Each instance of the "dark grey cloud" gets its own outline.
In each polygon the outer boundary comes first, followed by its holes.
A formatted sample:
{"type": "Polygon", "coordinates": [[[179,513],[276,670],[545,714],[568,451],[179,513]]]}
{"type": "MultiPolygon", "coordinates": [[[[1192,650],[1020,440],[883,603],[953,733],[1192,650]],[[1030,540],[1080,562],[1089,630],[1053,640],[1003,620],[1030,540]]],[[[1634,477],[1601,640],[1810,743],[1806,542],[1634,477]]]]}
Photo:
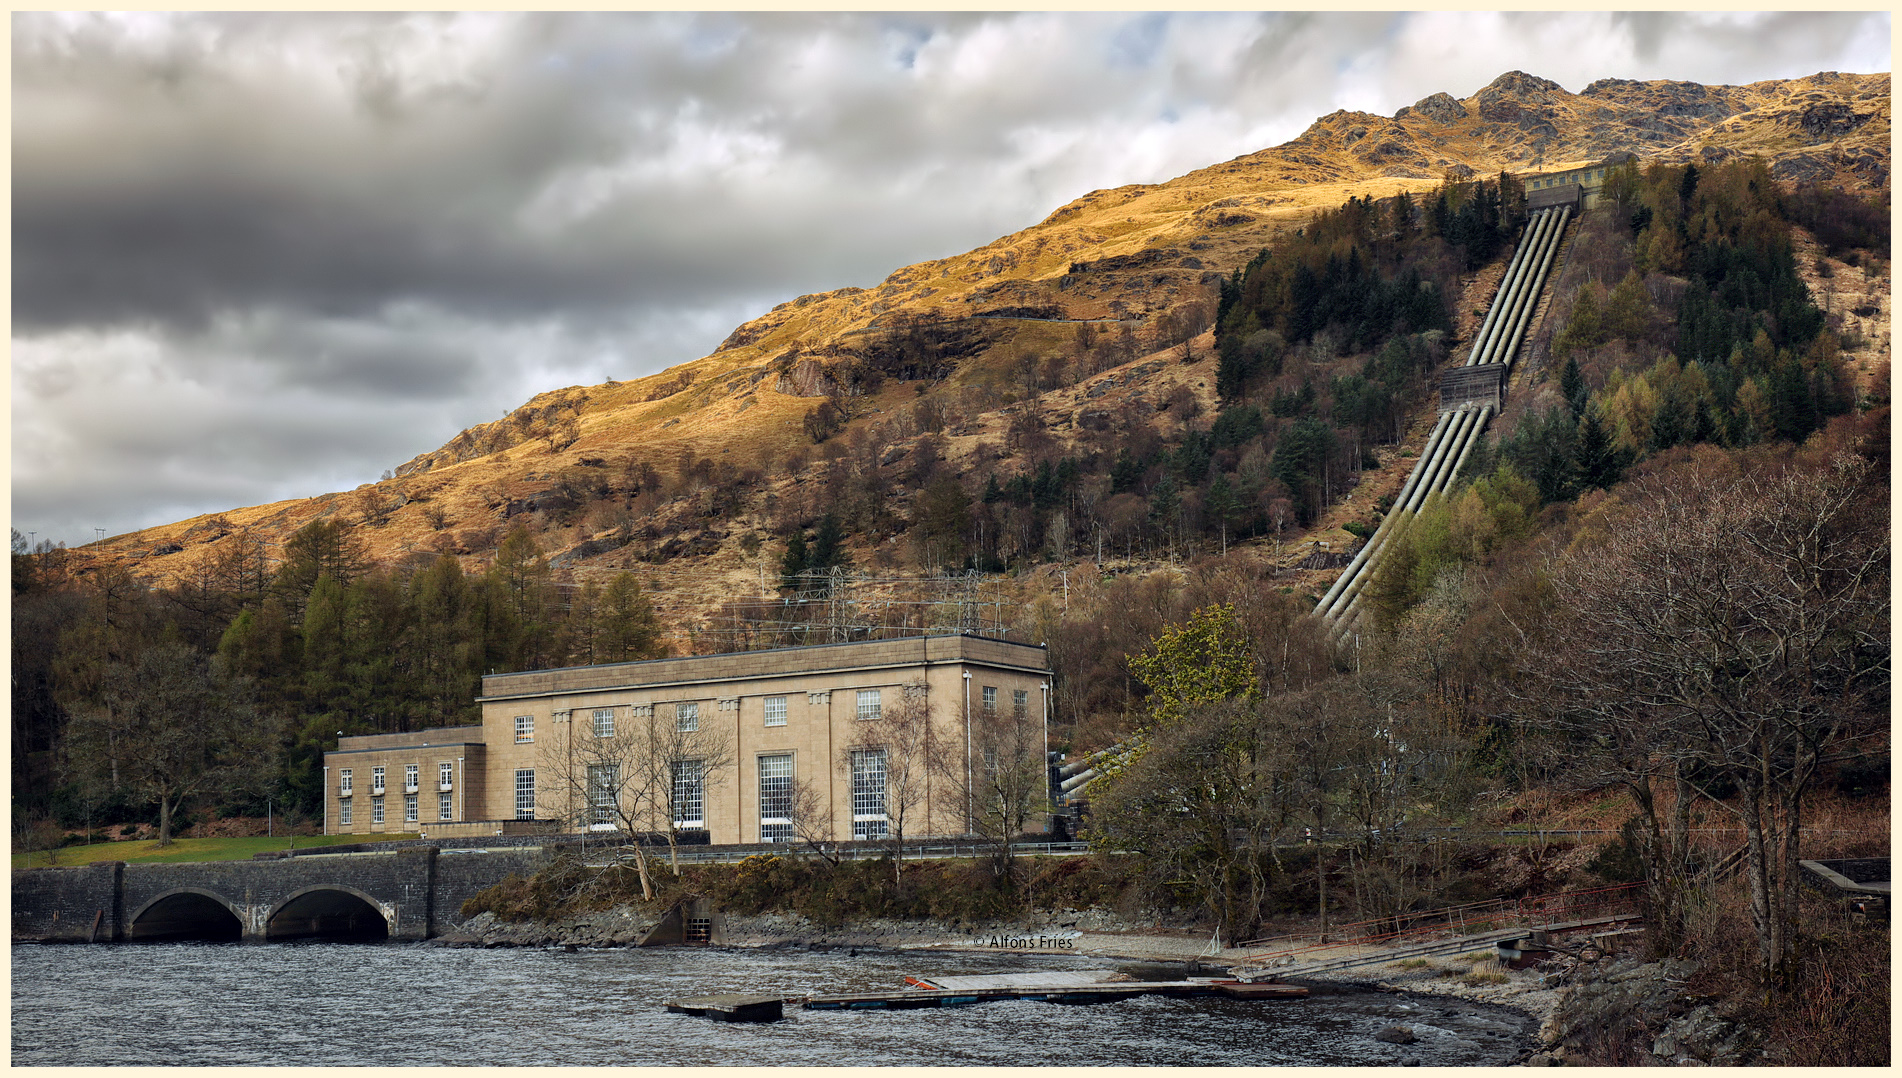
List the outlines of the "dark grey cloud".
{"type": "Polygon", "coordinates": [[[351,487],[550,387],[646,374],[708,352],[734,325],[795,294],[877,281],[902,264],[957,253],[1024,226],[1089,189],[1158,180],[1286,140],[1334,108],[1393,109],[1440,90],[1464,96],[1508,68],[1529,70],[1576,89],[1601,76],[1731,82],[1888,66],[1888,14],[1098,13],[619,14],[615,15],[15,15],[13,23],[14,517],[71,542],[219,508],[351,487]]]}

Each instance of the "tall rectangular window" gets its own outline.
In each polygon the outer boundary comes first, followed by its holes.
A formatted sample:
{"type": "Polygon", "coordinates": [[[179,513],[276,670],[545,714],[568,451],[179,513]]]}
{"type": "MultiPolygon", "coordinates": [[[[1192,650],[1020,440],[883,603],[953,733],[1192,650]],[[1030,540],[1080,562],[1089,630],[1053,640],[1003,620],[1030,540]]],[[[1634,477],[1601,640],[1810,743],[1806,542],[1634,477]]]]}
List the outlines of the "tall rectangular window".
{"type": "Polygon", "coordinates": [[[620,785],[619,766],[614,764],[593,764],[588,767],[590,826],[595,829],[607,829],[615,826],[620,785]]]}
{"type": "Polygon", "coordinates": [[[404,816],[405,822],[414,823],[419,821],[419,814],[418,795],[414,793],[406,793],[404,797],[404,816]]]}
{"type": "Polygon", "coordinates": [[[882,707],[880,690],[871,689],[857,691],[856,712],[857,719],[863,721],[875,720],[880,718],[882,707]]]}
{"type": "Polygon", "coordinates": [[[380,795],[384,793],[385,787],[385,767],[377,766],[372,768],[372,795],[380,795]]]}
{"type": "Polygon", "coordinates": [[[1019,719],[1027,717],[1028,703],[1028,690],[1013,690],[1012,695],[1014,716],[1019,719]]]}
{"type": "Polygon", "coordinates": [[[592,714],[594,738],[611,738],[615,736],[615,714],[612,708],[594,709],[592,714]]]}
{"type": "Polygon", "coordinates": [[[676,704],[676,717],[677,731],[696,731],[698,726],[698,703],[683,703],[676,704]]]}
{"type": "Polygon", "coordinates": [[[347,796],[353,793],[353,784],[352,769],[346,768],[340,770],[339,781],[339,796],[347,796]]]}
{"type": "Polygon", "coordinates": [[[535,819],[535,771],[531,769],[517,769],[515,773],[516,819],[535,819]]]}
{"type": "Polygon", "coordinates": [[[778,754],[758,757],[760,800],[760,841],[765,842],[778,842],[791,841],[793,837],[791,816],[793,796],[793,760],[791,754],[778,754]]]}
{"type": "Polygon", "coordinates": [[[519,715],[514,717],[515,743],[529,743],[533,741],[534,727],[534,717],[530,715],[519,715]]]}
{"type": "Polygon", "coordinates": [[[384,798],[380,796],[372,797],[372,825],[379,825],[383,824],[385,820],[384,811],[384,798]]]}
{"type": "Polygon", "coordinates": [[[453,785],[453,776],[454,764],[442,761],[439,765],[439,787],[446,790],[453,785]]]}
{"type": "Polygon", "coordinates": [[[339,808],[339,826],[348,827],[352,826],[353,819],[352,802],[348,800],[341,800],[339,808]]]}
{"type": "Polygon", "coordinates": [[[704,809],[704,761],[696,759],[674,761],[672,765],[672,818],[675,828],[705,828],[704,809]]]}
{"type": "Polygon", "coordinates": [[[453,795],[449,793],[440,793],[439,798],[439,821],[449,821],[453,819],[453,795]]]}
{"type": "Polygon", "coordinates": [[[882,749],[853,750],[850,754],[853,824],[853,838],[857,840],[880,839],[887,835],[886,796],[886,751],[882,749]]]}
{"type": "Polygon", "coordinates": [[[764,702],[764,725],[769,727],[786,725],[787,717],[787,706],[786,697],[765,697],[764,702]]]}
{"type": "Polygon", "coordinates": [[[405,766],[405,778],[404,783],[406,790],[414,792],[419,784],[419,765],[411,764],[405,766]]]}
{"type": "Polygon", "coordinates": [[[995,712],[997,705],[997,689],[993,686],[983,686],[981,692],[982,708],[987,712],[995,712]]]}

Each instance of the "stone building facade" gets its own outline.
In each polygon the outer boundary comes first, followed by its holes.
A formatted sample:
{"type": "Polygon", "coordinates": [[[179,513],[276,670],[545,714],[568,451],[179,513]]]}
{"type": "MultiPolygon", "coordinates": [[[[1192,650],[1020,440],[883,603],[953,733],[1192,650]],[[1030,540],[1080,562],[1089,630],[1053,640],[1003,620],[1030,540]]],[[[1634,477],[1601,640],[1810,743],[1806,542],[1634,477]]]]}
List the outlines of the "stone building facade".
{"type": "Polygon", "coordinates": [[[326,790],[325,833],[442,832],[445,825],[474,818],[486,811],[486,749],[483,726],[458,726],[407,733],[340,737],[337,750],[326,753],[324,775],[326,790]]]}
{"type": "Polygon", "coordinates": [[[838,839],[879,838],[892,823],[890,791],[907,778],[916,792],[903,821],[907,835],[954,835],[966,832],[967,788],[954,772],[987,766],[971,744],[972,731],[1016,722],[1041,753],[1047,739],[1050,669],[1044,648],[971,635],[936,635],[491,675],[482,679],[482,725],[343,739],[326,758],[326,832],[418,831],[436,836],[638,827],[705,831],[713,844],[792,841],[797,823],[820,819],[838,839]],[[886,745],[901,708],[916,732],[927,727],[941,757],[929,775],[901,745],[886,745]],[[665,743],[672,759],[643,759],[641,746],[665,743]],[[367,793],[379,768],[384,781],[382,794],[367,793]]]}
{"type": "Polygon", "coordinates": [[[1533,174],[1522,177],[1529,209],[1536,210],[1565,203],[1575,204],[1579,209],[1593,209],[1599,204],[1605,179],[1617,167],[1635,158],[1628,151],[1613,154],[1598,162],[1567,167],[1551,172],[1533,174]]]}

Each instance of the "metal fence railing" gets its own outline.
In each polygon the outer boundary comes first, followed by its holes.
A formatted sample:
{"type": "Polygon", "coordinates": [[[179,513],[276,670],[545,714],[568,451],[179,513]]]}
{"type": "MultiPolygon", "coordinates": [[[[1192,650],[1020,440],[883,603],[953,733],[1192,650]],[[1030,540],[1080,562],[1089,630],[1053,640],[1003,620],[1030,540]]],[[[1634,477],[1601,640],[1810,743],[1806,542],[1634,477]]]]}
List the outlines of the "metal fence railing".
{"type": "MultiPolygon", "coordinates": [[[[681,863],[734,863],[753,856],[806,857],[824,856],[844,860],[881,859],[892,855],[891,845],[870,843],[824,844],[822,852],[801,843],[762,843],[724,846],[680,847],[678,856],[681,863]]],[[[994,847],[984,842],[932,840],[926,843],[904,845],[902,855],[907,859],[989,856],[994,847]]],[[[1022,842],[1009,844],[1012,856],[1072,856],[1090,852],[1088,842],[1064,842],[1022,842]]],[[[633,862],[634,854],[629,847],[611,847],[591,852],[588,864],[600,866],[633,862]]],[[[665,845],[646,848],[648,858],[669,861],[673,855],[665,845]]]]}
{"type": "Polygon", "coordinates": [[[1626,884],[1617,886],[1518,899],[1490,900],[1427,911],[1411,912],[1330,927],[1325,934],[1309,932],[1245,941],[1238,946],[1252,950],[1239,961],[1254,964],[1314,955],[1320,952],[1350,947],[1386,946],[1441,937],[1474,935],[1499,930],[1589,919],[1636,907],[1642,884],[1626,884]]]}

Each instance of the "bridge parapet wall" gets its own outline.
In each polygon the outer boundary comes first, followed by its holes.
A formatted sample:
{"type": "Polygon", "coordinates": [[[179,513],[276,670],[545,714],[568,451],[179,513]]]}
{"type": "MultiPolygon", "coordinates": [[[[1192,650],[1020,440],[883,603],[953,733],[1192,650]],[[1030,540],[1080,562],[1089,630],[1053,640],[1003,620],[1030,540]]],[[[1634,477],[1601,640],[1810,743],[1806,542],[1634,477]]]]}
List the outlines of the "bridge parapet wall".
{"type": "Polygon", "coordinates": [[[339,891],[357,896],[383,915],[391,940],[423,940],[461,922],[460,907],[469,897],[511,874],[532,875],[551,855],[538,847],[439,857],[436,847],[413,847],[390,852],[312,856],[262,861],[131,864],[111,862],[80,867],[16,870],[12,880],[13,939],[53,942],[104,942],[128,939],[140,913],[169,896],[198,893],[224,906],[238,919],[244,940],[266,939],[272,916],[298,897],[316,891],[339,891]]]}
{"type": "Polygon", "coordinates": [[[100,862],[85,866],[16,870],[12,874],[12,938],[56,942],[108,941],[117,938],[123,913],[120,900],[124,862],[100,862]]]}
{"type": "Polygon", "coordinates": [[[520,848],[448,853],[436,859],[432,920],[437,933],[447,926],[459,926],[464,920],[460,911],[462,904],[480,891],[500,882],[512,874],[526,878],[536,873],[556,855],[556,847],[526,847],[520,848]]]}

